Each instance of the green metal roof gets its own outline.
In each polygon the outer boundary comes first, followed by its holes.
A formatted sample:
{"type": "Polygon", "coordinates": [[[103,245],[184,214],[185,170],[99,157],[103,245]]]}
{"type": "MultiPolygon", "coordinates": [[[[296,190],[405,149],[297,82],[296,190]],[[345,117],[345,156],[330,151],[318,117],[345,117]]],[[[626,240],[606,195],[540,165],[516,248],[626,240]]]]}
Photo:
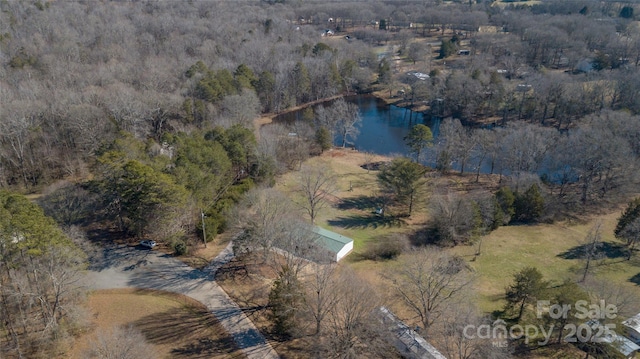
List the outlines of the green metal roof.
{"type": "Polygon", "coordinates": [[[320,236],[321,242],[325,248],[337,254],[344,246],[352,241],[352,239],[331,231],[318,227],[314,227],[312,230],[320,236]]]}

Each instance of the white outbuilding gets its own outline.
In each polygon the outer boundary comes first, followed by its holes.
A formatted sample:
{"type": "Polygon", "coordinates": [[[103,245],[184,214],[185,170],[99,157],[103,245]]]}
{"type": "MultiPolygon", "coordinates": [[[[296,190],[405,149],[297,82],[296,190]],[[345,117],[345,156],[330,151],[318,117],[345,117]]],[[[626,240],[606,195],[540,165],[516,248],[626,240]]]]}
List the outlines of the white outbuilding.
{"type": "Polygon", "coordinates": [[[312,231],[319,236],[319,245],[326,250],[333,261],[339,261],[353,250],[353,240],[340,234],[318,227],[314,227],[312,231]]]}

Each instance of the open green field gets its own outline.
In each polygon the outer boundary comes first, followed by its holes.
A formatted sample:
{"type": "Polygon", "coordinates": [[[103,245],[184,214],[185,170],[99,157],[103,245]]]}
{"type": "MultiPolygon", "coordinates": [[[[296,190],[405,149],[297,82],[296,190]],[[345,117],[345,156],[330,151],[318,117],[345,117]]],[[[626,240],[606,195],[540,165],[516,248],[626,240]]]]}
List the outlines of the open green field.
{"type": "MultiPolygon", "coordinates": [[[[560,222],[552,224],[545,224],[502,227],[482,238],[482,255],[475,257],[476,246],[460,246],[449,249],[452,253],[464,257],[478,274],[477,287],[479,306],[485,313],[503,308],[502,297],[506,286],[511,282],[514,273],[527,266],[535,266],[542,272],[546,279],[558,284],[567,279],[577,279],[582,265],[580,247],[589,231],[597,222],[601,222],[604,258],[595,261],[593,275],[628,288],[640,295],[640,259],[625,260],[623,245],[613,237],[613,230],[622,208],[609,213],[585,218],[579,223],[560,222]]],[[[355,250],[346,260],[357,272],[385,292],[385,287],[380,275],[397,263],[396,261],[378,262],[363,260],[359,255],[368,241],[375,241],[392,233],[409,233],[423,226],[428,216],[424,205],[410,220],[392,220],[382,219],[371,213],[376,209],[369,199],[378,191],[375,171],[368,171],[361,167],[366,161],[381,161],[381,157],[370,158],[364,154],[355,151],[334,149],[319,157],[310,159],[307,164],[314,166],[322,165],[330,167],[338,176],[338,190],[331,206],[323,209],[317,219],[318,225],[355,239],[355,250]],[[354,190],[349,191],[350,184],[354,190]]],[[[297,201],[301,201],[300,194],[296,192],[296,171],[282,177],[277,187],[297,201]]],[[[448,181],[452,183],[469,181],[457,176],[448,181]]]]}
{"type": "Polygon", "coordinates": [[[583,224],[568,224],[564,222],[529,226],[514,226],[502,227],[486,236],[483,240],[481,256],[475,257],[475,247],[468,246],[453,248],[452,252],[464,257],[477,272],[478,276],[477,289],[480,296],[480,305],[483,310],[488,312],[502,308],[504,303],[501,299],[505,288],[511,281],[514,273],[527,266],[537,267],[546,278],[556,284],[560,284],[565,280],[577,280],[581,277],[583,262],[579,257],[582,253],[580,248],[587,234],[597,221],[602,221],[602,232],[604,257],[594,262],[593,276],[624,286],[640,294],[640,287],[635,283],[640,272],[640,263],[636,258],[626,261],[622,244],[613,237],[613,232],[619,213],[616,212],[594,218],[583,224]]]}

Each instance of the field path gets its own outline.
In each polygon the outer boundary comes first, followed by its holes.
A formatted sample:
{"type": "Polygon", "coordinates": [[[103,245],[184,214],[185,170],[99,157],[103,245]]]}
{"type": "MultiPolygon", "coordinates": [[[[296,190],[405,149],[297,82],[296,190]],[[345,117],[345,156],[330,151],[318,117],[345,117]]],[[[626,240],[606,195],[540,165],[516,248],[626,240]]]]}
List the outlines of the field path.
{"type": "MultiPolygon", "coordinates": [[[[274,358],[279,357],[272,347],[237,305],[215,281],[215,272],[233,257],[231,243],[209,265],[201,271],[188,266],[182,262],[166,254],[137,247],[118,245],[103,249],[101,255],[91,259],[89,268],[82,284],[91,289],[137,288],[159,290],[182,294],[199,301],[207,307],[233,337],[238,347],[251,359],[274,358]]],[[[179,335],[188,335],[188,333],[175,333],[179,335]]]]}

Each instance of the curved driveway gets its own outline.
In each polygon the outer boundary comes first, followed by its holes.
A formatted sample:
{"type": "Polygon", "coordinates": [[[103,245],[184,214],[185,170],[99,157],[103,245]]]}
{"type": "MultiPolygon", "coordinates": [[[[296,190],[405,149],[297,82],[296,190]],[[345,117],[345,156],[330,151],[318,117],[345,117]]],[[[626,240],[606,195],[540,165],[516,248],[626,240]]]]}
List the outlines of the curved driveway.
{"type": "Polygon", "coordinates": [[[250,359],[278,358],[277,354],[270,345],[252,323],[214,280],[215,272],[233,257],[231,243],[203,270],[197,270],[166,254],[154,251],[121,245],[103,249],[101,258],[93,258],[88,272],[84,279],[84,284],[91,289],[138,288],[168,291],[185,295],[197,300],[206,306],[222,325],[233,337],[236,343],[250,359]]]}

